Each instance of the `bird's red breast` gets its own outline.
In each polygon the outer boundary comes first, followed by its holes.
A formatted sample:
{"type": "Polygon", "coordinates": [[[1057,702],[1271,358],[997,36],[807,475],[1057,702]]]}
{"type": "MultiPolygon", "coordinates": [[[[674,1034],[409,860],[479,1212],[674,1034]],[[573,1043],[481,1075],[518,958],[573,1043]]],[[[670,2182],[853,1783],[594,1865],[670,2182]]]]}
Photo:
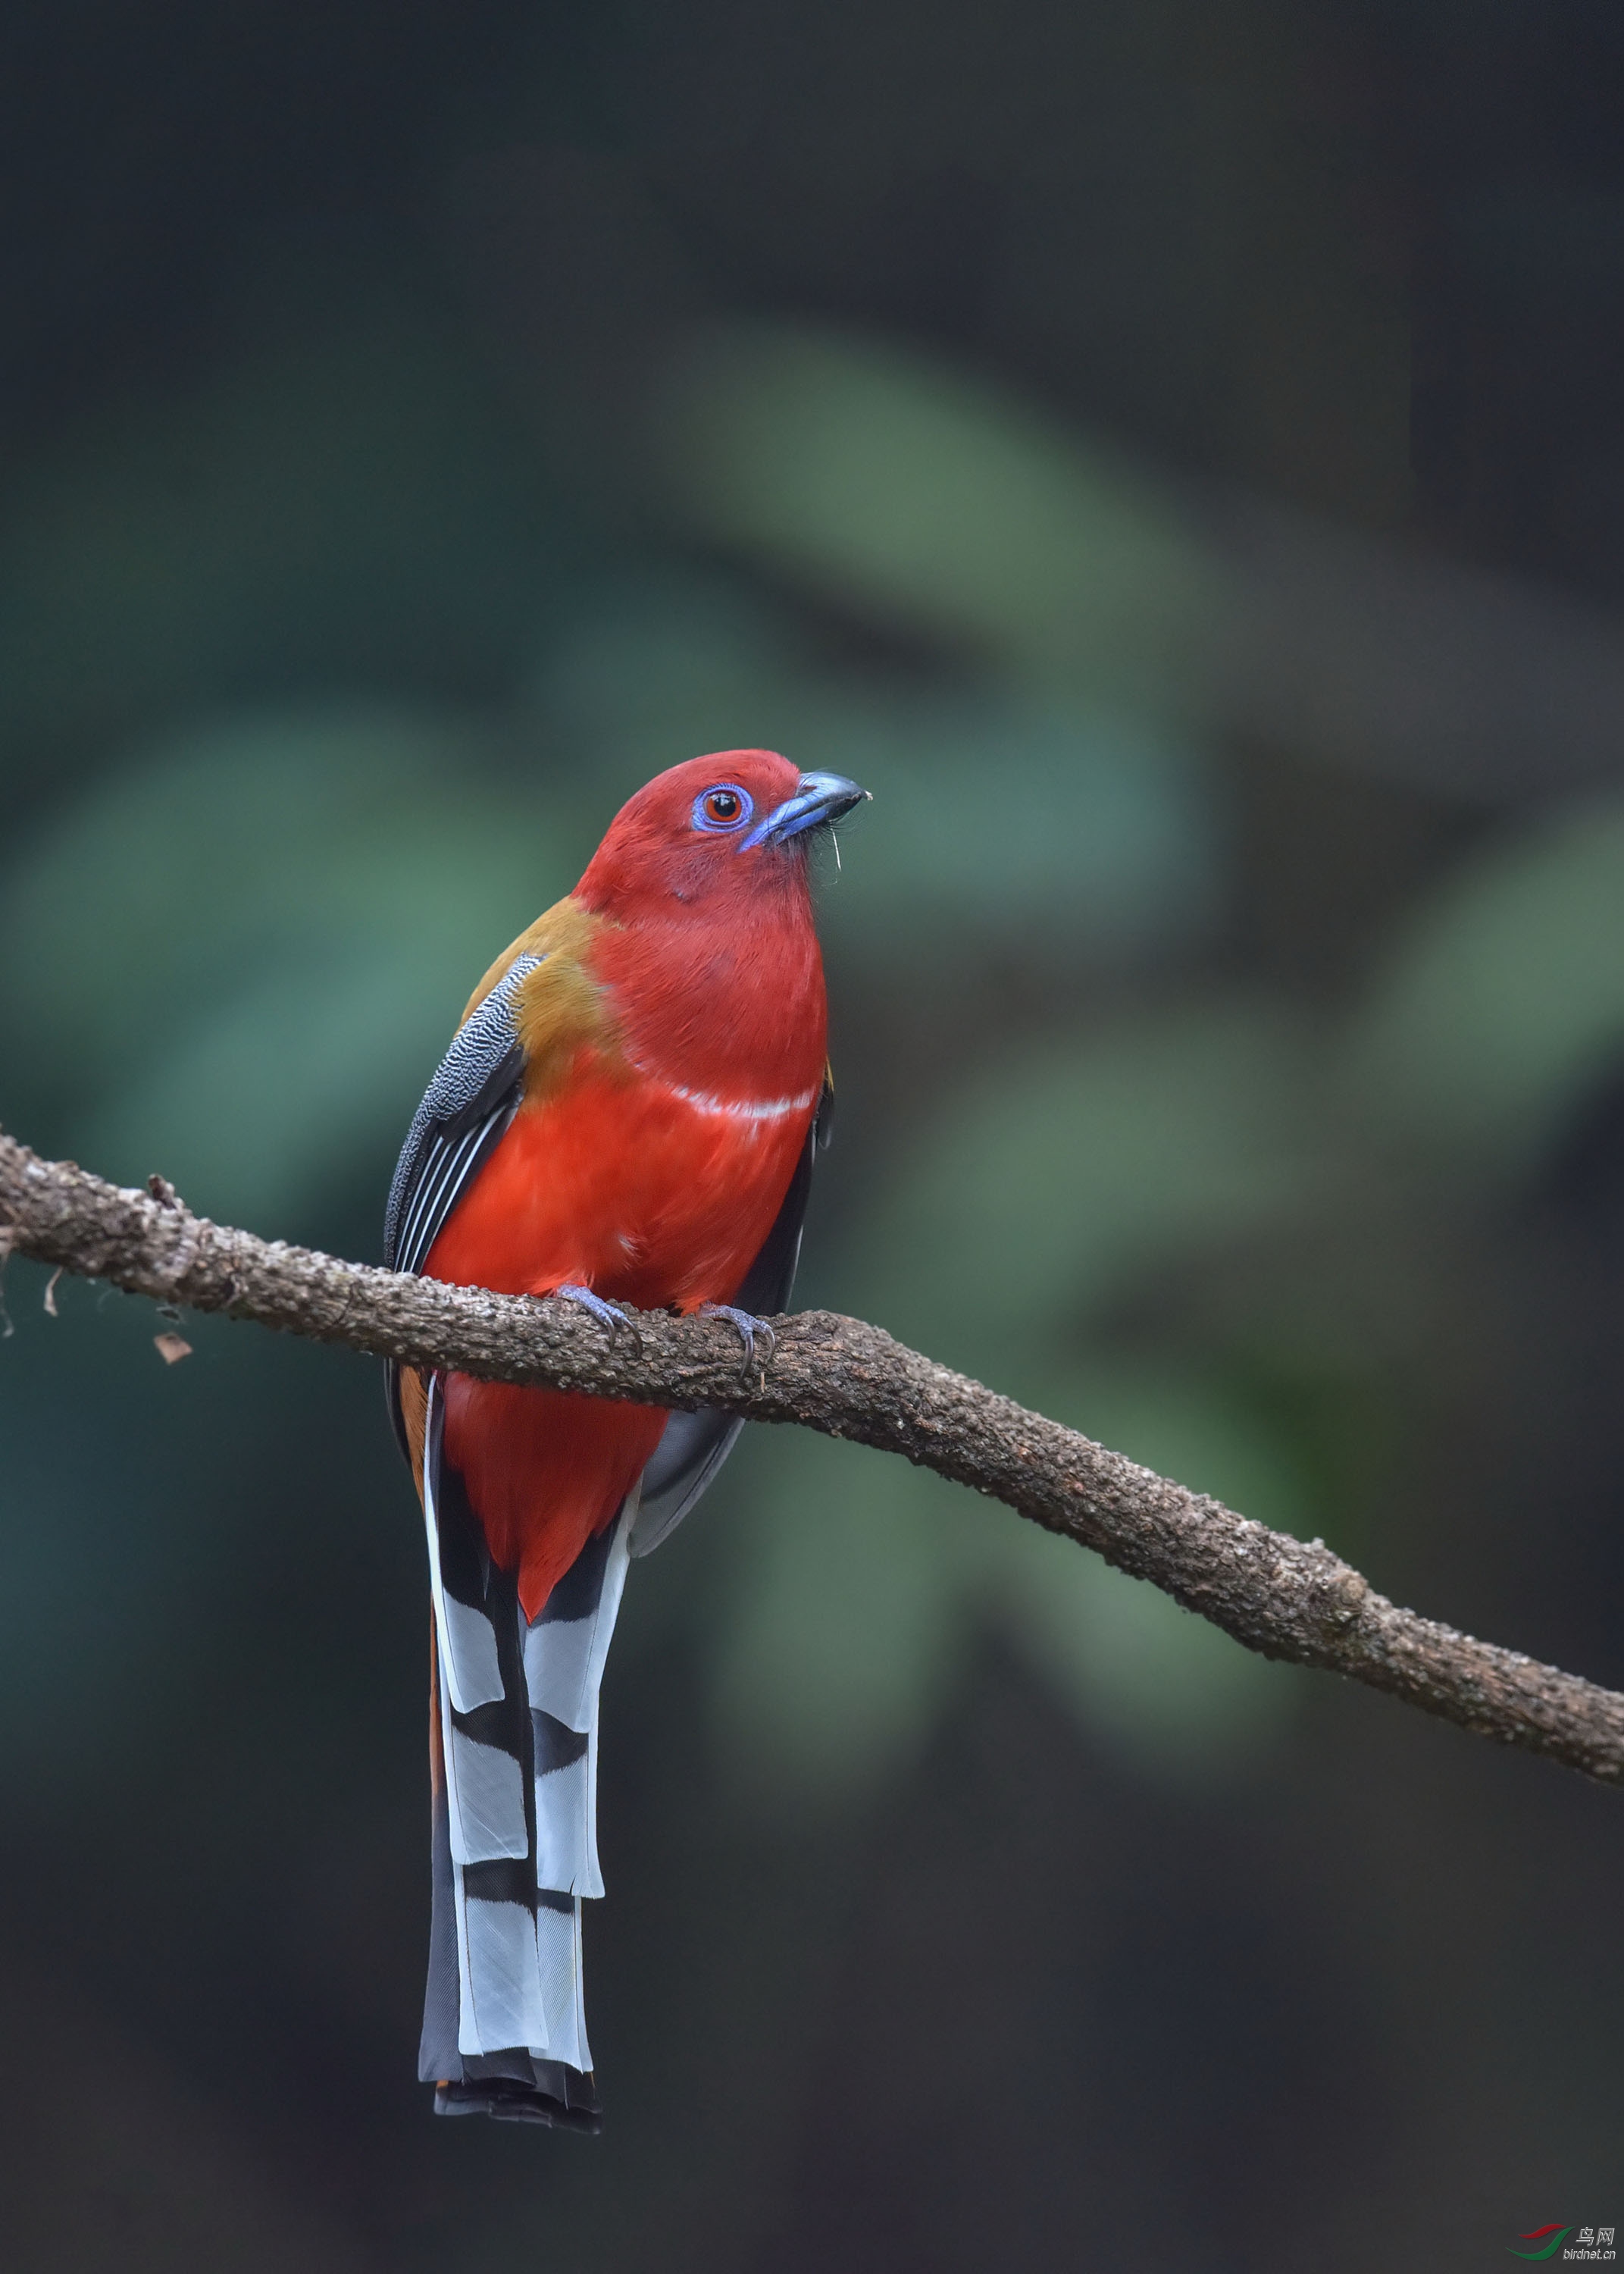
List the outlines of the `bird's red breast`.
{"type": "MultiPolygon", "coordinates": [[[[798,852],[756,861],[731,844],[695,842],[694,801],[723,773],[765,812],[795,794],[797,769],[770,752],[730,752],[670,769],[623,809],[575,891],[531,925],[480,983],[470,1013],[522,953],[542,957],[515,997],[515,1024],[526,1055],[523,1101],[503,1138],[434,1242],[425,1268],[429,1276],[516,1294],[582,1284],[610,1301],[686,1311],[733,1296],[768,1237],[807,1142],[825,1072],[826,1001],[804,861],[798,852]]],[[[665,1411],[451,1377],[446,1386],[446,1455],[462,1476],[496,1562],[518,1570],[520,1600],[532,1620],[589,1537],[610,1521],[659,1441],[665,1411]]]]}

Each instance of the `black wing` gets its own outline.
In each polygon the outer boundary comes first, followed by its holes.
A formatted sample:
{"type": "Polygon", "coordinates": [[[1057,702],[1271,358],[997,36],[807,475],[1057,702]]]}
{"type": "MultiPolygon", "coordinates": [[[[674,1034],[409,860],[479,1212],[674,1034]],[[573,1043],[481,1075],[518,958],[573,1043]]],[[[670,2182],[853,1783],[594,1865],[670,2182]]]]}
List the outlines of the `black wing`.
{"type": "MultiPolygon", "coordinates": [[[[632,1556],[645,1555],[663,1541],[704,1493],[732,1449],[744,1424],[739,1418],[703,1408],[693,1412],[673,1412],[643,1473],[641,1501],[629,1545],[632,1556]]],[[[773,1315],[787,1309],[795,1276],[816,1154],[826,1148],[831,1133],[833,1090],[826,1079],[811,1131],[786,1199],[763,1247],[730,1303],[756,1316],[773,1315]]]]}
{"type": "MultiPolygon", "coordinates": [[[[419,1273],[439,1232],[508,1126],[521,1098],[525,1059],[512,1013],[515,993],[543,959],[528,953],[519,956],[459,1031],[417,1111],[397,1163],[386,1213],[384,1244],[386,1267],[405,1273],[419,1273]]],[[[397,1438],[407,1451],[398,1397],[398,1366],[390,1360],[387,1376],[388,1404],[397,1438]]]]}

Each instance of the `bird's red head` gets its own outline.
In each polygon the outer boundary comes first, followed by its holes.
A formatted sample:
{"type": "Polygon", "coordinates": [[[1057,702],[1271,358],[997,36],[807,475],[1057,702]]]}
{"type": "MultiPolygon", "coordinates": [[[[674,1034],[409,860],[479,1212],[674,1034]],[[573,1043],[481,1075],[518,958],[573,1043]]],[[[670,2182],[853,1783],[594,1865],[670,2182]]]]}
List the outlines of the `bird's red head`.
{"type": "Polygon", "coordinates": [[[746,749],[700,757],[666,770],[637,792],[617,814],[573,897],[593,912],[627,920],[641,915],[710,912],[746,899],[806,890],[804,851],[813,833],[841,817],[868,794],[853,783],[831,774],[803,774],[786,758],[771,751],[746,749]]]}

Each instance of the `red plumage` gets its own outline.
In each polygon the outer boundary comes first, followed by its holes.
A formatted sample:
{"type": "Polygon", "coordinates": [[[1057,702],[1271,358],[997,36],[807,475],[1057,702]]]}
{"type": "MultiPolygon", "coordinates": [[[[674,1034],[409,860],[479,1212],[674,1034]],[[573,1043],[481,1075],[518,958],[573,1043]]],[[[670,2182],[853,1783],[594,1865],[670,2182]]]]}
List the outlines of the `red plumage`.
{"type": "MultiPolygon", "coordinates": [[[[658,776],[622,809],[574,893],[530,929],[482,983],[476,1004],[522,952],[544,954],[515,1002],[526,1057],[525,1096],[501,1141],[435,1239],[424,1268],[431,1276],[510,1292],[541,1293],[577,1284],[612,1301],[688,1312],[733,1297],[767,1238],[805,1149],[825,1073],[827,1008],[802,846],[745,843],[695,826],[695,802],[718,782],[737,787],[763,817],[797,795],[797,768],[768,751],[734,751],[694,760],[658,776]]],[[[520,1602],[531,1620],[589,1538],[610,1522],[652,1452],[668,1416],[659,1410],[453,1378],[446,1385],[446,1447],[500,1568],[518,1570],[520,1602]]]]}

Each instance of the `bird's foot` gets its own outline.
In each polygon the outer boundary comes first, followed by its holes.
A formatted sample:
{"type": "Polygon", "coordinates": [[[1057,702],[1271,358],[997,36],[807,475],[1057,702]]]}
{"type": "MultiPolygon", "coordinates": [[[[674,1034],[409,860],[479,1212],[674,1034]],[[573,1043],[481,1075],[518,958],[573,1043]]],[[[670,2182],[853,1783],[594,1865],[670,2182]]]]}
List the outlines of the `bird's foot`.
{"type": "Polygon", "coordinates": [[[643,1345],[641,1335],[632,1320],[616,1306],[604,1299],[585,1285],[573,1283],[561,1284],[553,1291],[559,1297],[578,1304],[609,1330],[612,1342],[624,1330],[630,1333],[635,1355],[642,1356],[643,1345]]]}
{"type": "Polygon", "coordinates": [[[776,1353],[776,1337],[771,1326],[764,1321],[733,1306],[707,1302],[700,1306],[699,1315],[724,1319],[730,1322],[740,1335],[743,1347],[741,1378],[748,1380],[756,1361],[756,1344],[758,1337],[763,1338],[766,1345],[762,1368],[771,1364],[776,1353]]]}

